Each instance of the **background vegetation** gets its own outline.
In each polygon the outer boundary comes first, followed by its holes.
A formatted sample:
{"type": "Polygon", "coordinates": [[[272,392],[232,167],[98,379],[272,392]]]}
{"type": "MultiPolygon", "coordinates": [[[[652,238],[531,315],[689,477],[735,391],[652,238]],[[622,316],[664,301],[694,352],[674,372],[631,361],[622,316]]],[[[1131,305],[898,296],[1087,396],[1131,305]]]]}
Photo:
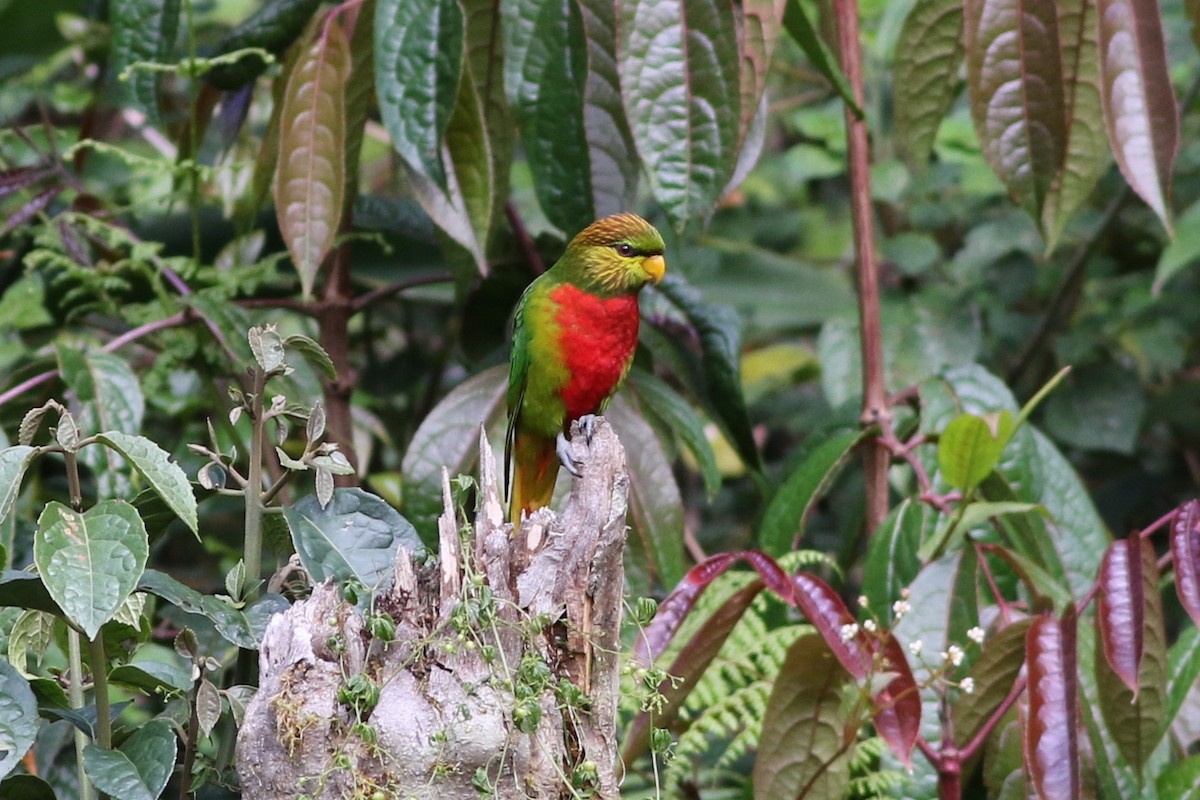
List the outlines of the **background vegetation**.
{"type": "Polygon", "coordinates": [[[627,446],[632,475],[629,595],[669,600],[655,622],[639,604],[641,662],[631,655],[625,740],[629,797],[1193,797],[1199,777],[1200,509],[1186,503],[1200,478],[1199,148],[1195,110],[1200,65],[1186,8],[1171,0],[816,2],[444,0],[120,0],[0,0],[0,567],[0,797],[132,797],[237,795],[231,756],[237,721],[254,683],[255,646],[268,616],[305,591],[305,580],[336,579],[368,599],[397,547],[433,542],[442,466],[470,474],[480,420],[499,435],[508,318],[522,289],[591,218],[627,207],[641,211],[668,236],[669,279],[643,297],[642,351],[610,418],[627,446]],[[336,538],[343,521],[384,531],[383,544],[336,538]]]}

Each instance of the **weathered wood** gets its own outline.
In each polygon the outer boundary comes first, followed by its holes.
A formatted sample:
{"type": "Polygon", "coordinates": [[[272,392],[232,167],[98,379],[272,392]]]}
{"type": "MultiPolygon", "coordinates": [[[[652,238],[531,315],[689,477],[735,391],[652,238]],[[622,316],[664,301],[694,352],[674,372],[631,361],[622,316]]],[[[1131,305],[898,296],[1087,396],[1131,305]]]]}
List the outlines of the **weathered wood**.
{"type": "Polygon", "coordinates": [[[473,527],[463,535],[444,475],[444,512],[439,521],[440,567],[414,563],[408,551],[398,553],[395,586],[375,604],[396,619],[396,637],[390,645],[371,640],[358,613],[341,601],[334,588],[320,585],[309,598],[271,620],[261,654],[261,688],[248,707],[238,742],[238,766],[247,800],[293,799],[302,792],[317,798],[370,797],[375,790],[390,798],[570,798],[569,781],[589,781],[600,799],[618,797],[616,725],[628,483],[623,450],[611,428],[601,419],[589,447],[575,428],[572,445],[583,467],[560,514],[542,508],[525,521],[516,537],[505,519],[493,454],[481,434],[480,500],[473,527]],[[336,695],[346,679],[361,672],[381,686],[378,704],[360,720],[336,695]],[[566,708],[556,682],[574,683],[587,697],[586,707],[566,708]]]}

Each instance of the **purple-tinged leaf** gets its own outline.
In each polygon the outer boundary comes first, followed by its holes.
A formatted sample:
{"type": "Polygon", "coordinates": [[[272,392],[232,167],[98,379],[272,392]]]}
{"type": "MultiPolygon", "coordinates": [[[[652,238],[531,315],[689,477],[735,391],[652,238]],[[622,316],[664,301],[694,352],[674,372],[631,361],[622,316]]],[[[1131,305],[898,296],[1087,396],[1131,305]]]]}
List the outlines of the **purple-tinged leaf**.
{"type": "Polygon", "coordinates": [[[1183,505],[1177,513],[1171,529],[1171,550],[1175,573],[1175,584],[1177,594],[1181,603],[1196,625],[1200,627],[1200,500],[1192,500],[1183,505]]]}
{"type": "Polygon", "coordinates": [[[334,242],[342,216],[345,185],[345,88],[350,66],[349,44],[341,24],[330,18],[324,25],[315,28],[315,40],[305,43],[292,69],[285,92],[281,117],[280,156],[275,194],[277,216],[281,232],[299,274],[304,295],[310,295],[321,264],[334,242]]]}
{"type": "Polygon", "coordinates": [[[810,634],[795,640],[779,670],[764,714],[753,776],[755,800],[802,797],[815,798],[837,798],[847,796],[850,780],[849,761],[855,737],[846,730],[849,724],[842,701],[843,688],[849,677],[818,634],[810,634]]]}
{"type": "Polygon", "coordinates": [[[639,634],[635,647],[635,657],[644,662],[653,662],[665,649],[700,595],[712,581],[739,559],[739,553],[723,553],[712,556],[689,570],[668,596],[660,603],[654,620],[639,634]]]}
{"type": "Polygon", "coordinates": [[[30,187],[53,174],[52,170],[41,167],[19,167],[8,170],[0,171],[0,200],[30,187]]]}
{"type": "Polygon", "coordinates": [[[787,574],[771,556],[761,550],[749,550],[739,554],[751,563],[764,582],[767,588],[774,592],[786,602],[792,603],[793,586],[787,574]]]}
{"type": "Polygon", "coordinates": [[[1132,188],[1155,211],[1169,232],[1172,228],[1170,205],[1171,176],[1178,148],[1179,121],[1178,110],[1168,71],[1158,0],[1098,0],[1099,22],[1099,61],[1102,105],[1110,145],[1121,171],[1132,188]]]}
{"type": "Polygon", "coordinates": [[[58,194],[62,191],[63,187],[59,185],[54,185],[42,189],[28,201],[16,209],[5,221],[0,230],[0,237],[13,230],[27,223],[48,206],[58,194]]]}
{"type": "Polygon", "coordinates": [[[1136,534],[1114,544],[1106,555],[1100,578],[1101,588],[1096,623],[1099,633],[1096,639],[1096,677],[1099,690],[1099,706],[1111,737],[1120,753],[1140,773],[1166,729],[1167,701],[1167,667],[1168,657],[1161,596],[1157,587],[1159,575],[1155,551],[1150,542],[1136,534]],[[1125,674],[1136,664],[1131,686],[1125,674]]]}
{"type": "Polygon", "coordinates": [[[1075,613],[1071,606],[1061,620],[1050,614],[1044,614],[1034,619],[1026,635],[1026,662],[1029,706],[1023,744],[1026,764],[1037,796],[1040,800],[1075,800],[1081,796],[1081,780],[1077,723],[1079,719],[1075,613]]]}
{"type": "Polygon", "coordinates": [[[923,166],[929,157],[939,126],[951,107],[958,92],[958,74],[963,58],[963,0],[917,0],[906,18],[897,41],[893,80],[896,122],[901,148],[910,163],[923,166]]]}
{"type": "Polygon", "coordinates": [[[1026,635],[1031,621],[1027,618],[1015,622],[988,638],[978,659],[969,672],[974,684],[974,691],[970,694],[960,693],[953,710],[954,734],[960,748],[966,746],[1001,705],[1012,690],[1025,661],[1026,635]]]}
{"type": "Polygon", "coordinates": [[[881,671],[895,675],[874,698],[874,724],[877,732],[904,766],[911,767],[911,754],[919,733],[922,714],[922,702],[919,690],[902,647],[896,637],[889,633],[884,638],[881,648],[881,671]]]}
{"type": "MultiPolygon", "coordinates": [[[[675,718],[678,711],[749,606],[764,588],[762,581],[755,580],[732,595],[715,610],[682,646],[674,660],[666,670],[671,677],[661,683],[657,690],[664,698],[664,704],[656,710],[652,719],[649,712],[643,711],[637,715],[627,729],[622,747],[622,757],[626,763],[632,763],[648,746],[652,726],[668,727],[675,718]]],[[[659,616],[637,641],[640,655],[644,658],[643,636],[648,635],[663,613],[664,608],[676,595],[678,589],[659,607],[659,616]]],[[[675,630],[679,627],[681,607],[676,606],[671,614],[676,615],[675,630]]],[[[664,641],[658,649],[659,654],[667,647],[664,641]]],[[[689,584],[686,577],[679,588],[689,584]]],[[[661,638],[662,630],[656,634],[661,638]]]]}
{"type": "Polygon", "coordinates": [[[798,608],[823,637],[839,661],[856,680],[861,680],[869,675],[872,665],[872,657],[864,635],[860,632],[844,639],[842,635],[843,627],[855,623],[855,618],[840,597],[827,583],[811,575],[797,574],[791,580],[794,591],[790,602],[798,608]]]}
{"type": "Polygon", "coordinates": [[[1127,539],[1114,541],[1105,554],[1099,575],[1100,591],[1098,599],[1097,624],[1105,658],[1116,674],[1136,696],[1138,689],[1138,676],[1143,654],[1144,600],[1141,548],[1145,543],[1135,534],[1127,539]]]}
{"type": "Polygon", "coordinates": [[[966,0],[964,26],[968,88],[973,119],[985,158],[1013,197],[1040,225],[1044,203],[1063,156],[1066,136],[1056,11],[1056,4],[1037,0],[966,0]]]}

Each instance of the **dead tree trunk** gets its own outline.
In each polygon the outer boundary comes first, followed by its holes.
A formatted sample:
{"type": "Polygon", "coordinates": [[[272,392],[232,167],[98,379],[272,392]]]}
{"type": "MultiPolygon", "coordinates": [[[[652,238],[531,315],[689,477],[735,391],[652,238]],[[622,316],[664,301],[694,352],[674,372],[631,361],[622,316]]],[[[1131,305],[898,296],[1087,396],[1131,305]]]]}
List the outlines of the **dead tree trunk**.
{"type": "Polygon", "coordinates": [[[492,451],[481,435],[480,500],[473,527],[467,526],[451,503],[449,481],[444,481],[444,512],[439,521],[440,561],[436,565],[415,564],[407,550],[397,554],[394,588],[374,604],[396,621],[392,642],[370,635],[371,625],[329,585],[317,586],[311,597],[271,620],[261,649],[261,686],[247,709],[237,746],[238,766],[247,800],[311,798],[557,798],[584,795],[616,799],[616,722],[628,480],[623,449],[611,428],[601,420],[589,447],[574,428],[573,448],[584,465],[561,514],[543,508],[526,521],[517,537],[505,519],[492,451]]]}

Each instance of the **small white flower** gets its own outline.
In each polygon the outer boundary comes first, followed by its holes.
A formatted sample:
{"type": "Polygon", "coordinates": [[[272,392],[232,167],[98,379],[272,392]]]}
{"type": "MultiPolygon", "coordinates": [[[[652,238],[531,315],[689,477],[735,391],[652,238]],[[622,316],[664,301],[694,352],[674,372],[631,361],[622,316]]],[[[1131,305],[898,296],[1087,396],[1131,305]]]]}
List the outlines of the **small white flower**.
{"type": "Polygon", "coordinates": [[[862,625],[863,629],[870,633],[874,633],[877,629],[877,625],[873,619],[866,619],[862,625]]]}
{"type": "Polygon", "coordinates": [[[901,588],[900,594],[901,598],[907,600],[910,595],[910,591],[908,587],[901,588]]]}
{"type": "Polygon", "coordinates": [[[922,650],[923,644],[921,640],[917,639],[912,641],[908,644],[908,648],[913,656],[919,656],[922,650]]]}
{"type": "Polygon", "coordinates": [[[980,627],[976,626],[967,631],[967,636],[969,639],[977,644],[982,644],[985,637],[985,631],[980,627]]]}
{"type": "Polygon", "coordinates": [[[901,599],[894,602],[892,607],[896,618],[899,619],[911,611],[911,604],[906,600],[901,599]]]}
{"type": "Polygon", "coordinates": [[[847,642],[856,637],[859,631],[859,626],[854,623],[841,625],[840,634],[841,641],[847,642]]]}
{"type": "Polygon", "coordinates": [[[967,694],[972,694],[974,691],[974,680],[970,677],[965,677],[960,683],[960,689],[967,694]]]}
{"type": "Polygon", "coordinates": [[[865,608],[868,606],[868,598],[864,595],[860,595],[857,602],[860,607],[865,608]]]}
{"type": "Polygon", "coordinates": [[[951,663],[951,665],[957,667],[962,663],[964,656],[964,651],[958,645],[950,645],[943,658],[951,663]]]}

